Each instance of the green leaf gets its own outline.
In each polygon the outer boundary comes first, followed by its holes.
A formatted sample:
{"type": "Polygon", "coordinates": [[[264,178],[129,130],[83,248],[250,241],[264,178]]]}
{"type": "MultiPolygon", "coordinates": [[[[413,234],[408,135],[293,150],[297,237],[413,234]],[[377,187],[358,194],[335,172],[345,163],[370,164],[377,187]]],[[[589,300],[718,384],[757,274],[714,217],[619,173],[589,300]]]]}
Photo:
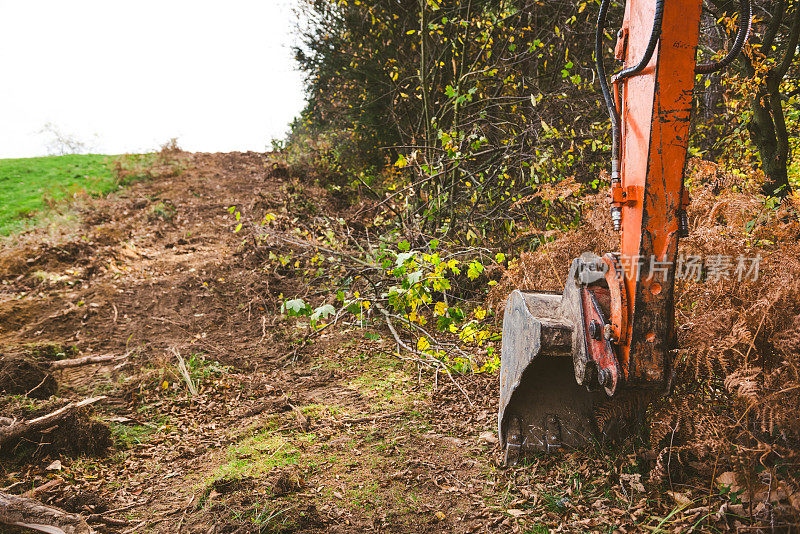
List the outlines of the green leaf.
{"type": "Polygon", "coordinates": [[[298,298],[299,299],[292,299],[285,302],[282,307],[282,313],[285,313],[289,316],[296,316],[303,315],[308,313],[307,304],[303,300],[298,298]]]}
{"type": "Polygon", "coordinates": [[[316,321],[320,319],[320,318],[325,319],[330,316],[335,314],[336,312],[335,308],[331,304],[326,304],[319,307],[314,310],[310,317],[312,321],[316,321]]]}
{"type": "Polygon", "coordinates": [[[408,241],[404,240],[398,243],[398,249],[401,251],[406,252],[410,250],[410,245],[408,241]]]}

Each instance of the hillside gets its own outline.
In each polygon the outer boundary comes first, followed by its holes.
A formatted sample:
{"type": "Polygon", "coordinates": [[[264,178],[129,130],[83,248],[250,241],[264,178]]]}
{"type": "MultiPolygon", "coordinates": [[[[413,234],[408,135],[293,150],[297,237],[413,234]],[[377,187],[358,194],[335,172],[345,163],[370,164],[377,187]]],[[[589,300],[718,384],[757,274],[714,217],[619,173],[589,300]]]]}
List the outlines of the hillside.
{"type": "MultiPolygon", "coordinates": [[[[16,419],[31,419],[81,399],[104,396],[58,425],[2,444],[1,487],[83,515],[100,532],[299,532],[341,531],[442,532],[655,531],[718,530],[765,521],[790,521],[796,501],[791,470],[764,469],[748,486],[731,463],[739,442],[724,435],[720,411],[698,412],[703,390],[682,390],[654,410],[654,422],[673,426],[668,439],[633,439],[597,450],[542,456],[529,465],[501,469],[496,437],[497,373],[488,368],[476,373],[433,367],[398,346],[373,302],[360,314],[328,316],[329,327],[310,329],[308,315],[292,316],[287,300],[301,298],[314,305],[336,303],[333,280],[317,272],[320,260],[334,273],[369,237],[364,201],[354,202],[260,153],[178,154],[182,172],[135,184],[109,197],[91,200],[81,212],[81,226],[58,235],[30,232],[0,252],[3,288],[0,315],[2,413],[16,419]],[[713,424],[721,433],[699,439],[685,426],[713,424]],[[74,362],[90,355],[97,363],[58,369],[58,361],[74,362]],[[765,473],[771,477],[766,494],[761,485],[765,473]]],[[[799,293],[789,283],[778,298],[772,288],[796,259],[797,215],[766,209],[769,219],[749,226],[753,247],[765,257],[763,285],[742,287],[680,285],[681,356],[741,351],[756,339],[752,356],[762,358],[759,333],[780,331],[775,307],[797,306],[799,293]],[[731,329],[735,337],[724,338],[719,329],[731,329]],[[752,338],[741,332],[751,327],[758,330],[752,338]],[[741,295],[764,295],[745,301],[741,295]]],[[[558,285],[542,261],[562,270],[577,245],[603,246],[608,238],[589,222],[551,242],[548,261],[538,253],[525,253],[478,276],[499,280],[485,306],[490,309],[513,287],[558,285]]],[[[693,231],[686,248],[719,251],[731,245],[730,232],[760,212],[755,194],[736,193],[717,198],[698,172],[693,231]]],[[[771,449],[788,461],[787,450],[772,440],[771,449]]],[[[501,318],[490,314],[485,327],[493,331],[501,318]]],[[[741,374],[730,390],[748,388],[741,374]]],[[[488,353],[474,352],[479,367],[488,353]]]]}

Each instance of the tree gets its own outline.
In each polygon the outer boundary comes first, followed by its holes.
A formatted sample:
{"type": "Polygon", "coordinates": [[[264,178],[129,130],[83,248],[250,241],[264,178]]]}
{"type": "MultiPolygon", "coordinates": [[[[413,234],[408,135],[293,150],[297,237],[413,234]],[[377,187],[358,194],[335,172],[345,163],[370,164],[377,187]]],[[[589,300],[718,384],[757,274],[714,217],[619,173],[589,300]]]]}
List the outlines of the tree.
{"type": "MultiPolygon", "coordinates": [[[[430,235],[443,233],[473,240],[485,230],[514,225],[514,218],[527,221],[560,211],[529,198],[541,182],[556,181],[572,176],[594,180],[608,153],[608,122],[593,83],[593,33],[596,15],[594,0],[366,0],[359,2],[340,0],[307,0],[301,5],[308,23],[301,34],[303,45],[296,50],[300,68],[306,72],[310,98],[306,112],[307,124],[316,129],[337,128],[353,132],[370,152],[380,146],[396,165],[404,182],[406,220],[414,231],[430,235]]],[[[609,34],[608,47],[614,46],[609,34]]]]}
{"type": "Polygon", "coordinates": [[[785,196],[791,192],[788,173],[792,153],[784,108],[791,97],[799,93],[795,61],[800,33],[800,1],[773,0],[757,6],[760,15],[766,17],[769,22],[763,26],[763,36],[755,39],[745,65],[754,86],[752,101],[752,117],[748,126],[751,139],[759,152],[762,168],[768,179],[763,188],[763,192],[768,195],[785,196]]]}

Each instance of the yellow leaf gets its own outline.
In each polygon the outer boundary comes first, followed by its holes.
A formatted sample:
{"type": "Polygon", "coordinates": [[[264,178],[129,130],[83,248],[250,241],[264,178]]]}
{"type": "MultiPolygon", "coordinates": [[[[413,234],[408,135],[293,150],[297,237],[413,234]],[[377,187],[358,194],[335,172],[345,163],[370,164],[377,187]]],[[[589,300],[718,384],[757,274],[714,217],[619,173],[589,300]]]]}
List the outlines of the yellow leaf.
{"type": "Polygon", "coordinates": [[[236,227],[234,230],[234,233],[238,233],[242,228],[242,223],[240,222],[236,227]]]}
{"type": "Polygon", "coordinates": [[[447,305],[443,302],[437,302],[435,305],[434,309],[434,313],[437,315],[441,316],[445,314],[447,310],[447,305]]]}
{"type": "Polygon", "coordinates": [[[422,351],[424,351],[430,348],[430,344],[426,337],[420,337],[417,343],[417,350],[422,351]]]}

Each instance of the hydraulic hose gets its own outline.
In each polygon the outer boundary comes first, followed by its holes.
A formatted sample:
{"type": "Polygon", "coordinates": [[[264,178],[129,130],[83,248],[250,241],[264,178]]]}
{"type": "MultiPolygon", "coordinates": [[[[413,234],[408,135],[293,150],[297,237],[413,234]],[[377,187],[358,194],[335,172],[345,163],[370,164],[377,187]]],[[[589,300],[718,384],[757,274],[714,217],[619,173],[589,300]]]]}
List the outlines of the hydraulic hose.
{"type": "Polygon", "coordinates": [[[616,104],[609,87],[603,59],[603,40],[606,21],[610,0],[602,0],[597,22],[595,50],[596,60],[596,72],[598,76],[602,92],[611,122],[612,138],[612,171],[611,175],[612,181],[619,180],[619,142],[620,132],[619,115],[616,104]]]}
{"type": "Polygon", "coordinates": [[[625,69],[613,76],[612,81],[619,81],[634,76],[643,70],[650,61],[660,38],[663,18],[663,13],[665,0],[657,0],[655,8],[654,21],[649,42],[643,56],[637,65],[625,69]]]}
{"type": "MultiPolygon", "coordinates": [[[[602,0],[598,16],[595,47],[596,63],[596,70],[611,122],[612,136],[612,146],[611,179],[612,185],[620,182],[620,120],[616,102],[610,91],[603,61],[603,40],[606,21],[610,0],[602,0]]],[[[643,56],[637,65],[623,70],[612,77],[612,83],[635,75],[643,70],[650,61],[660,38],[663,18],[664,0],[656,0],[656,4],[652,31],[648,45],[643,56]]],[[[621,208],[612,206],[611,215],[615,231],[619,231],[621,227],[621,208]]]]}
{"type": "Polygon", "coordinates": [[[698,74],[709,74],[725,68],[731,64],[741,52],[744,45],[747,41],[751,30],[752,18],[752,6],[750,0],[740,0],[740,13],[739,26],[735,40],[733,45],[726,56],[722,60],[697,65],[694,71],[698,74]]]}

